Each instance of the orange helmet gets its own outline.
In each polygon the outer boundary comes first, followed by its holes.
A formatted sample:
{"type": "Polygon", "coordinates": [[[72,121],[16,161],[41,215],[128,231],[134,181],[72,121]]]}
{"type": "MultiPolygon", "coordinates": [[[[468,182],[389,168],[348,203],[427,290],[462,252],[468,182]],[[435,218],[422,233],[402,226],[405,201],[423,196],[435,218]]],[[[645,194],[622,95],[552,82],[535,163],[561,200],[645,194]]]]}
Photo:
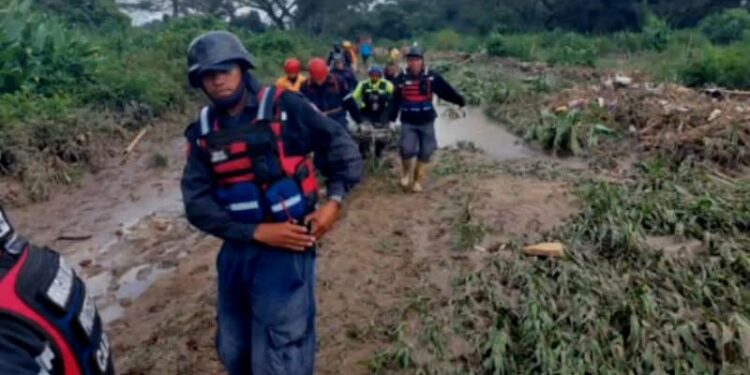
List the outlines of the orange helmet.
{"type": "Polygon", "coordinates": [[[329,73],[329,68],[325,61],[321,58],[314,58],[309,61],[308,68],[311,78],[315,81],[320,82],[326,79],[329,73]]]}
{"type": "Polygon", "coordinates": [[[299,74],[301,70],[301,62],[296,58],[289,58],[285,61],[284,65],[284,69],[287,74],[299,74]]]}

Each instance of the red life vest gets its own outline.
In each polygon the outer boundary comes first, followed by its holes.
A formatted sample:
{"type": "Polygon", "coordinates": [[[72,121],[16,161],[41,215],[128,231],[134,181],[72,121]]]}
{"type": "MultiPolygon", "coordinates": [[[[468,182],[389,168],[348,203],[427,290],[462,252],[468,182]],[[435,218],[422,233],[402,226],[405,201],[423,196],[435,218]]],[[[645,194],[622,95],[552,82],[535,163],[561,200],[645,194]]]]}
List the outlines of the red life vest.
{"type": "Polygon", "coordinates": [[[408,74],[404,71],[404,80],[401,87],[402,93],[402,99],[407,102],[416,103],[432,102],[433,96],[432,87],[433,77],[426,68],[425,71],[421,73],[418,79],[414,80],[408,79],[408,74]]]}
{"type": "Polygon", "coordinates": [[[230,210],[236,209],[258,208],[261,201],[257,196],[244,196],[248,191],[236,192],[232,191],[232,187],[238,184],[251,183],[259,187],[261,191],[265,191],[275,182],[286,177],[294,179],[308,205],[315,201],[318,193],[318,184],[312,159],[307,155],[289,155],[284,144],[283,133],[287,119],[287,113],[283,111],[279,102],[284,88],[272,86],[259,91],[258,99],[260,103],[256,117],[249,126],[230,129],[221,129],[218,119],[214,119],[210,126],[210,108],[204,107],[201,112],[201,135],[198,143],[208,151],[212,170],[224,198],[224,202],[230,210]]]}
{"type": "Polygon", "coordinates": [[[0,314],[6,314],[17,318],[40,332],[48,340],[50,352],[41,354],[45,361],[60,360],[54,362],[61,364],[62,368],[51,368],[43,370],[66,375],[113,374],[113,369],[110,354],[110,345],[101,327],[101,321],[91,298],[86,293],[83,284],[72,269],[62,259],[59,255],[51,251],[27,246],[15,264],[0,281],[0,314]]]}
{"type": "Polygon", "coordinates": [[[403,74],[403,80],[400,84],[401,96],[402,100],[401,107],[402,111],[410,112],[433,111],[433,103],[432,105],[433,95],[432,85],[434,78],[426,68],[420,75],[418,79],[408,79],[409,75],[405,70],[403,74]]]}

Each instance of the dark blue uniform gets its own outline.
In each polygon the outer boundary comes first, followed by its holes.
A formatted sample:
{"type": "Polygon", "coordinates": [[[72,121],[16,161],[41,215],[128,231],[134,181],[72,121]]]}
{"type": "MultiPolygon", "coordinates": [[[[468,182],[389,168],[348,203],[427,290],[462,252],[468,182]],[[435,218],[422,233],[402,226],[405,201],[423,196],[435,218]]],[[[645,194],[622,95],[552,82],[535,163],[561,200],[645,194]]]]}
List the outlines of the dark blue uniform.
{"type": "Polygon", "coordinates": [[[303,85],[300,91],[305,96],[322,112],[329,117],[333,119],[346,128],[348,123],[347,116],[347,111],[357,123],[363,122],[357,104],[349,94],[351,89],[342,77],[336,74],[329,74],[325,82],[321,85],[315,83],[312,79],[308,79],[303,85]]]}
{"type": "Polygon", "coordinates": [[[414,75],[405,71],[395,78],[394,84],[395,88],[390,113],[389,120],[393,122],[400,116],[401,124],[401,155],[403,159],[418,158],[420,162],[429,162],[432,155],[437,148],[437,142],[434,125],[437,114],[433,104],[433,96],[436,95],[442,99],[462,107],[466,105],[465,98],[443,79],[441,75],[426,68],[420,75],[414,75]]]}
{"type": "Polygon", "coordinates": [[[351,92],[355,90],[359,82],[353,70],[349,68],[338,69],[334,67],[331,71],[331,73],[339,76],[343,79],[346,84],[346,88],[347,92],[351,92]]]}
{"type": "MultiPolygon", "coordinates": [[[[218,202],[215,195],[217,184],[211,165],[211,155],[199,147],[200,127],[198,121],[188,127],[186,135],[189,146],[188,157],[182,180],[182,189],[187,218],[196,227],[224,240],[217,262],[219,280],[217,345],[220,358],[230,374],[313,374],[315,353],[315,251],[297,252],[272,247],[253,241],[256,225],[233,220],[229,210],[218,202]]],[[[357,146],[342,127],[324,116],[300,95],[287,92],[280,96],[280,105],[287,117],[283,134],[283,142],[287,153],[302,155],[315,153],[318,169],[326,178],[327,195],[332,196],[343,196],[361,179],[362,163],[357,146]]],[[[259,102],[254,92],[248,94],[244,112],[235,117],[219,114],[216,121],[222,129],[248,126],[258,112],[259,102]]]]}

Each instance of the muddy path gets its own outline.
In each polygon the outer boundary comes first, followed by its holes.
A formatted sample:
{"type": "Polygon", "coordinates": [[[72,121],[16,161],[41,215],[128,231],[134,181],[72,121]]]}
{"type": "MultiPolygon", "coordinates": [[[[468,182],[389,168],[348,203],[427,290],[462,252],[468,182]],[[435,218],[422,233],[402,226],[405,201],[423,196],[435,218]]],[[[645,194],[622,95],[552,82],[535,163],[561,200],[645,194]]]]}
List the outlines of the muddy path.
{"type": "MultiPolygon", "coordinates": [[[[340,224],[325,238],[319,253],[318,294],[319,374],[365,374],[378,370],[377,355],[392,338],[394,328],[405,321],[404,308],[430,293],[450,294],[453,277],[504,254],[506,243],[520,238],[531,242],[575,211],[565,180],[550,177],[571,165],[559,165],[519,144],[517,139],[498,126],[488,121],[478,109],[471,109],[466,119],[440,121],[437,134],[442,147],[468,140],[480,148],[466,147],[440,150],[424,195],[403,194],[396,184],[397,157],[390,154],[383,166],[375,169],[352,195],[340,224]]],[[[50,201],[10,211],[17,222],[34,240],[61,250],[87,281],[111,333],[119,374],[222,374],[214,349],[215,261],[219,241],[195,230],[184,221],[179,185],[183,156],[183,143],[179,126],[167,126],[149,135],[134,154],[114,160],[98,174],[86,177],[79,187],[71,187],[54,195],[50,201]],[[166,166],[153,167],[154,154],[167,158],[166,166]]],[[[460,353],[461,342],[453,344],[460,353]]]]}

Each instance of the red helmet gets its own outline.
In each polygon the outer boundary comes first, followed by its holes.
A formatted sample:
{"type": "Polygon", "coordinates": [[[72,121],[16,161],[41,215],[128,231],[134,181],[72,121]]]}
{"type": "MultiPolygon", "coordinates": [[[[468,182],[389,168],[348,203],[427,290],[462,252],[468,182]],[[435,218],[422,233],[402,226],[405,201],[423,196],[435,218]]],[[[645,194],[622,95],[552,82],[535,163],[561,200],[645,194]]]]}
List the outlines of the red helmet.
{"type": "Polygon", "coordinates": [[[315,81],[320,82],[326,79],[329,73],[329,69],[327,63],[321,58],[314,58],[308,63],[308,68],[311,78],[315,81]]]}
{"type": "Polygon", "coordinates": [[[301,62],[296,58],[290,58],[285,61],[284,65],[284,69],[287,74],[299,74],[301,70],[301,62]]]}

